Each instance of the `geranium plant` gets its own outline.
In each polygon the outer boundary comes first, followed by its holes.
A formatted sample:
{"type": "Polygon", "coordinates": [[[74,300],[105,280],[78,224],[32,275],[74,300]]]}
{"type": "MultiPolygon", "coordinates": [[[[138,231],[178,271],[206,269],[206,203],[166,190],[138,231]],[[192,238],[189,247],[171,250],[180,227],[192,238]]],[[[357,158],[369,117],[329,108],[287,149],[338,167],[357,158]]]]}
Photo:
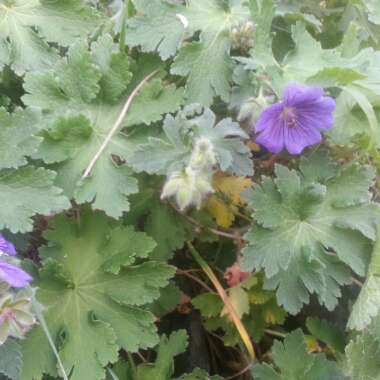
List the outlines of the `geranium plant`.
{"type": "Polygon", "coordinates": [[[380,152],[380,2],[373,0],[0,0],[0,380],[210,380],[231,379],[264,380],[380,380],[380,152]]]}

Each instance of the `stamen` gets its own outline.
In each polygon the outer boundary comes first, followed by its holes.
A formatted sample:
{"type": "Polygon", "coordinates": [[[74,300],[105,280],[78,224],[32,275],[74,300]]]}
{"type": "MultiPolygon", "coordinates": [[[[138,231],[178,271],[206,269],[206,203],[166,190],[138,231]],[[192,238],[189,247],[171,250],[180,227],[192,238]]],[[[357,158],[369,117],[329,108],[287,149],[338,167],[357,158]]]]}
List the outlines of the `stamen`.
{"type": "Polygon", "coordinates": [[[298,121],[296,115],[295,109],[291,107],[285,107],[283,110],[282,114],[284,119],[286,123],[288,128],[293,128],[297,127],[298,123],[298,121]]]}

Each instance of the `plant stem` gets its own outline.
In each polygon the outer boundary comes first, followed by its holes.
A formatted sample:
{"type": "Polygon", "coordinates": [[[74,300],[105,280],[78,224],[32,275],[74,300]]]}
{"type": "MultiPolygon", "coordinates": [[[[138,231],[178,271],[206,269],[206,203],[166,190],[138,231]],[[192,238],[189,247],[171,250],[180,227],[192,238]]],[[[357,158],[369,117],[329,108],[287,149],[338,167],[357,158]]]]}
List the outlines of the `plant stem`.
{"type": "Polygon", "coordinates": [[[200,228],[201,229],[206,229],[212,233],[216,235],[234,240],[239,240],[241,239],[239,235],[238,234],[234,234],[222,231],[209,227],[204,226],[193,218],[188,215],[187,215],[182,212],[173,204],[169,202],[169,205],[189,222],[194,225],[200,228]]]}
{"type": "Polygon", "coordinates": [[[230,316],[234,323],[238,331],[247,350],[252,361],[255,361],[256,357],[254,349],[248,333],[229,298],[216,276],[210,267],[194,247],[191,242],[186,242],[190,252],[198,264],[209,278],[213,284],[226,307],[228,311],[230,316]]]}
{"type": "Polygon", "coordinates": [[[120,380],[116,374],[114,373],[112,369],[108,368],[107,369],[109,373],[112,378],[112,380],[120,380]]]}
{"type": "Polygon", "coordinates": [[[121,27],[119,44],[120,52],[123,53],[124,53],[125,49],[126,29],[126,23],[129,17],[129,0],[125,0],[124,5],[122,16],[122,20],[121,27]]]}
{"type": "Polygon", "coordinates": [[[286,337],[286,334],[273,330],[269,329],[265,329],[265,333],[269,335],[283,339],[286,337]]]}
{"type": "Polygon", "coordinates": [[[364,284],[359,280],[354,277],[351,277],[352,282],[361,288],[362,288],[364,284]]]}
{"type": "Polygon", "coordinates": [[[37,301],[35,297],[35,293],[32,288],[28,285],[27,289],[31,296],[32,301],[33,309],[40,324],[45,334],[51,348],[57,360],[57,364],[61,374],[60,374],[64,380],[69,380],[64,368],[64,366],[62,362],[57,349],[51,336],[50,332],[43,314],[42,307],[37,301]]]}
{"type": "Polygon", "coordinates": [[[83,177],[82,175],[82,180],[89,176],[97,161],[100,157],[104,151],[111,140],[113,136],[120,127],[127,113],[134,98],[145,84],[159,71],[155,69],[155,71],[146,76],[138,85],[132,92],[128,98],[118,118],[102,144],[99,149],[94,156],[84,172],[83,177]]]}
{"type": "Polygon", "coordinates": [[[198,283],[200,285],[206,290],[211,293],[213,293],[215,294],[214,290],[212,289],[206,284],[201,280],[195,276],[185,271],[179,270],[177,270],[177,274],[180,275],[186,276],[187,277],[198,283]]]}
{"type": "Polygon", "coordinates": [[[128,362],[130,364],[132,371],[132,376],[134,380],[138,379],[137,378],[137,370],[136,365],[132,356],[129,352],[127,352],[128,362]]]}

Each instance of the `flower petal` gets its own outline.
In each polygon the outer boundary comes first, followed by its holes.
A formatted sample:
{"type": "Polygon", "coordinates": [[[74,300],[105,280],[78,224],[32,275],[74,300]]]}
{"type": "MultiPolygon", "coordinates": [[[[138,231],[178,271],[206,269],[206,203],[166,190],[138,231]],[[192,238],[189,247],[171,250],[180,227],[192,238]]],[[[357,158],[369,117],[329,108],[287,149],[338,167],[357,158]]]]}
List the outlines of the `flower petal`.
{"type": "Polygon", "coordinates": [[[2,262],[0,265],[0,280],[6,282],[11,286],[15,288],[21,288],[25,287],[28,283],[32,281],[32,277],[27,273],[21,269],[13,265],[6,263],[2,262]]]}
{"type": "Polygon", "coordinates": [[[334,120],[333,115],[336,105],[335,100],[330,97],[321,97],[319,100],[298,106],[297,109],[297,118],[300,125],[306,126],[310,128],[315,128],[319,129],[328,130],[332,128],[334,120]]]}
{"type": "Polygon", "coordinates": [[[284,135],[285,145],[288,152],[293,155],[297,155],[301,153],[306,147],[318,144],[322,141],[322,137],[320,132],[316,129],[299,126],[295,128],[287,128],[284,135]]]}
{"type": "Polygon", "coordinates": [[[297,107],[300,105],[309,103],[319,99],[324,95],[323,89],[318,87],[311,87],[298,83],[289,83],[285,89],[283,95],[284,104],[288,107],[297,107]]]}
{"type": "Polygon", "coordinates": [[[17,253],[15,248],[14,244],[4,238],[2,234],[0,234],[0,252],[6,253],[7,254],[11,256],[16,256],[17,253]]]}
{"type": "Polygon", "coordinates": [[[286,128],[282,120],[277,120],[276,123],[268,127],[262,132],[258,136],[255,142],[265,147],[269,151],[273,153],[278,153],[282,151],[284,147],[284,132],[286,128]]]}
{"type": "Polygon", "coordinates": [[[262,112],[254,128],[256,133],[261,132],[267,128],[269,128],[276,123],[277,123],[280,117],[283,110],[284,106],[282,102],[280,102],[272,105],[262,112]]]}

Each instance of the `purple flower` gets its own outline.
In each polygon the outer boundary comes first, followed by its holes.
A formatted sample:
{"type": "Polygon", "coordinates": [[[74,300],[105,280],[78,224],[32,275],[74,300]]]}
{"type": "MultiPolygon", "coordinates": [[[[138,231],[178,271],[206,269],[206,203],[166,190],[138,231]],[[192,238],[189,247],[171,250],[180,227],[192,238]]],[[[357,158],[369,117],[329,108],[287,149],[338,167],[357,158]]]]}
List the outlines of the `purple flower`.
{"type": "Polygon", "coordinates": [[[258,135],[255,141],[273,153],[280,153],[285,147],[290,154],[296,155],[301,153],[306,147],[320,143],[322,139],[320,131],[331,129],[333,124],[333,112],[335,109],[335,102],[333,98],[326,96],[321,88],[315,87],[310,87],[296,83],[291,83],[286,88],[284,92],[282,101],[271,106],[264,111],[260,116],[255,126],[255,131],[258,135]]]}
{"type": "Polygon", "coordinates": [[[15,247],[12,243],[7,240],[0,234],[0,257],[2,261],[0,261],[0,282],[5,282],[10,286],[16,288],[21,288],[25,287],[28,283],[32,281],[32,277],[13,263],[17,264],[20,261],[13,257],[17,255],[15,247]]]}
{"type": "Polygon", "coordinates": [[[5,239],[1,233],[0,236],[0,252],[6,253],[7,254],[11,256],[16,256],[17,253],[15,248],[14,244],[5,239]]]}
{"type": "Polygon", "coordinates": [[[4,262],[0,262],[0,281],[5,282],[12,287],[17,288],[21,288],[25,287],[28,283],[32,281],[32,277],[27,273],[21,269],[14,265],[4,262]]]}

